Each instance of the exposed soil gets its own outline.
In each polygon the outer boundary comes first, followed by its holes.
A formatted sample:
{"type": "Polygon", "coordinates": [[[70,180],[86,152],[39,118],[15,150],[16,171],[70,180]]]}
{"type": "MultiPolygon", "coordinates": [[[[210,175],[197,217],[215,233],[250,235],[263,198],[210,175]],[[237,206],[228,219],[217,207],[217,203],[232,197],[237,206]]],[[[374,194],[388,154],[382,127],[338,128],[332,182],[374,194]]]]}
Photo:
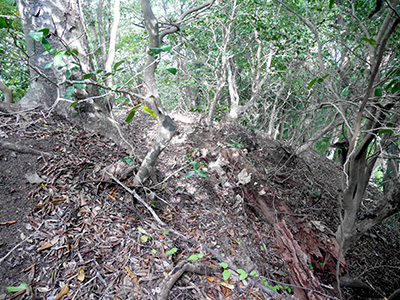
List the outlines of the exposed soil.
{"type": "MultiPolygon", "coordinates": [[[[261,133],[249,132],[234,124],[217,124],[212,132],[202,125],[201,115],[172,114],[179,127],[179,133],[161,157],[157,166],[156,182],[147,182],[147,187],[133,187],[131,177],[119,183],[103,172],[106,167],[120,163],[137,168],[156,135],[156,123],[149,115],[138,113],[130,125],[124,125],[131,134],[135,149],[133,157],[104,136],[88,132],[56,117],[45,117],[39,112],[32,112],[17,120],[18,115],[0,116],[0,137],[2,141],[15,143],[46,152],[52,155],[27,154],[0,148],[0,299],[12,296],[4,287],[26,282],[30,285],[28,292],[14,299],[54,299],[65,292],[64,299],[158,299],[168,283],[173,283],[168,299],[276,299],[280,296],[269,292],[264,282],[288,299],[295,288],[289,284],[293,281],[292,261],[282,244],[286,241],[276,233],[286,228],[298,243],[298,250],[307,254],[308,270],[301,270],[322,285],[311,294],[320,299],[338,296],[332,269],[336,268],[333,233],[338,226],[337,201],[340,190],[341,167],[337,164],[311,151],[297,158],[291,149],[261,133]],[[221,262],[227,262],[230,270],[242,269],[251,274],[259,274],[242,280],[234,271],[227,282],[223,280],[221,262]],[[164,222],[158,223],[147,208],[132,193],[133,189],[164,222]],[[170,278],[184,268],[188,271],[174,283],[170,278]],[[208,177],[198,176],[196,161],[208,177]]],[[[344,295],[348,299],[382,299],[400,287],[400,228],[398,220],[392,219],[378,226],[362,237],[346,257],[347,266],[343,261],[341,272],[369,284],[375,291],[363,289],[346,289],[344,295]]],[[[117,111],[117,118],[123,120],[126,116],[126,111],[117,111]]]]}

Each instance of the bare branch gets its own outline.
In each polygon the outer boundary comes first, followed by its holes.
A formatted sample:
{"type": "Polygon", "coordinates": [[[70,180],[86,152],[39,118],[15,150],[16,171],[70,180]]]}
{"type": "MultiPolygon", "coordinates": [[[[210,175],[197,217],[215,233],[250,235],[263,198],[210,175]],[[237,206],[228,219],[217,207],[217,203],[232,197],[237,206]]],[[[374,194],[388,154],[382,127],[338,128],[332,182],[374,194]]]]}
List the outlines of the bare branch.
{"type": "Polygon", "coordinates": [[[188,20],[185,18],[195,12],[198,14],[212,6],[215,1],[216,0],[209,0],[203,4],[196,7],[190,9],[185,12],[179,17],[178,22],[170,25],[173,26],[165,30],[160,33],[160,40],[162,40],[166,35],[174,33],[178,31],[179,31],[179,26],[180,26],[185,22],[188,20]]]}

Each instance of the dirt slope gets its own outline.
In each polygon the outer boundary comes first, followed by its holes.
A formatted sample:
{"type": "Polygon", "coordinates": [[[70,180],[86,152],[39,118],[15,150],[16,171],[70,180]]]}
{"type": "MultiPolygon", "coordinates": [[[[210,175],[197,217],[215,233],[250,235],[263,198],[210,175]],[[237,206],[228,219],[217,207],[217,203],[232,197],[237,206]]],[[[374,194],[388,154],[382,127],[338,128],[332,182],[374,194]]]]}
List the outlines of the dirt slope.
{"type": "MultiPolygon", "coordinates": [[[[338,223],[336,215],[341,170],[337,164],[309,151],[302,157],[294,157],[290,148],[268,138],[265,134],[249,132],[234,124],[217,124],[213,131],[207,131],[199,115],[172,114],[180,126],[178,134],[160,158],[154,182],[148,182],[148,187],[132,187],[130,177],[119,184],[103,171],[106,167],[118,163],[137,168],[155,136],[155,122],[146,114],[138,114],[128,128],[134,141],[135,153],[130,155],[103,137],[83,130],[57,118],[43,118],[41,114],[32,113],[22,126],[15,116],[1,116],[0,139],[48,152],[51,156],[27,154],[0,148],[0,260],[0,294],[6,294],[5,286],[15,286],[22,282],[30,283],[31,294],[25,299],[48,299],[68,290],[64,299],[158,299],[170,290],[168,299],[263,299],[280,297],[271,288],[287,298],[292,294],[299,298],[324,299],[329,296],[336,296],[333,270],[336,266],[334,233],[338,223]],[[290,283],[303,281],[315,292],[294,288],[290,283]],[[224,281],[221,262],[225,262],[232,273],[228,280],[224,281]],[[159,223],[141,202],[145,202],[161,218],[159,223]],[[301,259],[292,256],[290,247],[306,255],[301,259]],[[36,177],[25,177],[32,172],[36,177]],[[183,273],[179,279],[173,275],[183,273]]],[[[347,289],[347,299],[383,298],[400,286],[400,248],[398,223],[383,224],[362,238],[341,264],[341,272],[370,283],[377,292],[347,289]]],[[[122,121],[126,113],[121,111],[119,115],[122,121]]]]}

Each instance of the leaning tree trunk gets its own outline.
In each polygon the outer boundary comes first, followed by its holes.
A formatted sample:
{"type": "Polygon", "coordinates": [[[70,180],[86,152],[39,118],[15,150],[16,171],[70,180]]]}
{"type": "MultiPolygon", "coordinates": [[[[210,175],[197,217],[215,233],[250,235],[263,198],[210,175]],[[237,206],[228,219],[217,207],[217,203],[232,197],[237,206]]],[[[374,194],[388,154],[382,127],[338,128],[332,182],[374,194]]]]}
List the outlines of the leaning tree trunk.
{"type": "MultiPolygon", "coordinates": [[[[157,116],[158,126],[158,135],[155,142],[143,161],[135,177],[134,182],[136,184],[142,183],[154,174],[153,169],[159,156],[168,144],[177,131],[177,125],[170,117],[165,114],[158,91],[155,76],[155,72],[158,62],[153,56],[148,54],[143,80],[145,84],[147,92],[146,97],[146,103],[157,116]]],[[[146,29],[149,36],[149,48],[160,48],[160,38],[158,22],[153,13],[149,0],[141,0],[140,2],[145,22],[146,29]]]]}
{"type": "Polygon", "coordinates": [[[87,129],[98,131],[118,141],[125,146],[129,144],[115,121],[110,117],[110,113],[105,101],[100,94],[98,84],[93,78],[82,81],[84,75],[94,72],[90,57],[87,36],[79,0],[17,0],[18,9],[21,16],[26,41],[28,58],[27,63],[30,69],[31,84],[27,93],[19,103],[23,107],[34,107],[39,106],[54,109],[55,112],[80,125],[87,129]],[[54,56],[50,54],[42,55],[46,51],[43,41],[47,41],[52,50],[67,52],[57,64],[54,56]],[[38,29],[48,28],[49,32],[42,40],[34,41],[30,35],[38,29]],[[69,97],[65,97],[69,87],[76,83],[84,84],[84,88],[78,86],[74,88],[74,93],[69,97]],[[70,106],[75,102],[76,106],[70,106]]]}

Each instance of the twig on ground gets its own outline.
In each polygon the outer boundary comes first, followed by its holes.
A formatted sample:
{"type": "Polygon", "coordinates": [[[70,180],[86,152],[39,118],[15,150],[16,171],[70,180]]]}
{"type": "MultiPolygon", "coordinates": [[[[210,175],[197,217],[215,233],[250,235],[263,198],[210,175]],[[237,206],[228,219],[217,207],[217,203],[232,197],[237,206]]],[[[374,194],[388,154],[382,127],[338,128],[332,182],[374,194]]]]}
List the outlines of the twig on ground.
{"type": "MultiPolygon", "coordinates": [[[[25,242],[33,236],[33,233],[19,243],[13,248],[4,256],[1,258],[0,259],[0,263],[1,263],[14,251],[25,242]]],[[[38,231],[41,227],[43,225],[44,221],[38,226],[38,227],[35,232],[35,233],[38,232],[38,231]]]]}
{"type": "Polygon", "coordinates": [[[154,218],[160,225],[165,226],[167,225],[158,217],[158,216],[154,211],[149,204],[148,204],[138,195],[136,191],[132,190],[129,188],[110,173],[106,171],[105,170],[105,174],[106,174],[117,183],[132,195],[133,195],[135,199],[139,201],[141,204],[145,206],[148,211],[152,214],[154,218]]]}

